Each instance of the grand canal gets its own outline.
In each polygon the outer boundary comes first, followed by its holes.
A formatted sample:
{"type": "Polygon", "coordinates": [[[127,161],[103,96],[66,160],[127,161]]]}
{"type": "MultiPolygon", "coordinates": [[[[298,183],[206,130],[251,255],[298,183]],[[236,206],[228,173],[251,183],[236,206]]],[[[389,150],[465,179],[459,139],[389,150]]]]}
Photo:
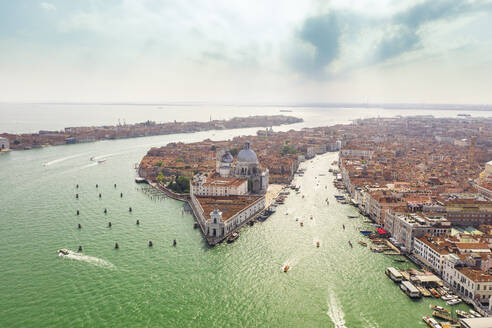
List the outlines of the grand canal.
{"type": "Polygon", "coordinates": [[[358,230],[369,227],[363,220],[346,218],[357,213],[352,206],[338,204],[332,196],[336,193],[328,170],[337,153],[327,153],[303,164],[307,172],[295,182],[301,186],[301,194],[292,193],[287,200],[267,221],[243,228],[237,242],[208,248],[199,230],[193,228],[194,217],[182,211],[182,203],[162,197],[147,186],[134,184],[135,165],[152,145],[158,146],[173,141],[197,141],[209,137],[219,140],[242,134],[253,134],[257,129],[245,129],[100,142],[14,152],[0,156],[1,177],[0,194],[0,327],[83,327],[92,326],[133,327],[215,327],[230,326],[253,327],[424,327],[421,316],[429,314],[430,300],[411,301],[384,274],[384,268],[396,265],[390,257],[373,253],[356,243],[362,238],[358,230]],[[67,248],[75,251],[80,244],[84,252],[64,258],[57,256],[56,249],[67,248]],[[280,271],[282,264],[289,264],[292,268],[287,274],[280,271]],[[106,161],[101,164],[89,161],[90,157],[106,161]],[[119,242],[120,249],[114,250],[114,242],[119,242]],[[297,217],[304,221],[304,227],[300,227],[297,217]],[[321,241],[321,247],[316,249],[315,242],[321,241]],[[150,239],[155,247],[146,247],[150,239]],[[173,238],[177,240],[177,247],[172,246],[173,238]]]}

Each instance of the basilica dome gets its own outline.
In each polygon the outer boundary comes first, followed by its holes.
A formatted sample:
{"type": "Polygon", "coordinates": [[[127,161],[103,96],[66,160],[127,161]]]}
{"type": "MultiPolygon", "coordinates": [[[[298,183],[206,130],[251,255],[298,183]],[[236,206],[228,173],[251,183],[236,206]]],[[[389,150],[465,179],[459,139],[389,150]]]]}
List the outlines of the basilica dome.
{"type": "Polygon", "coordinates": [[[227,152],[222,156],[221,161],[223,163],[232,163],[233,161],[233,156],[228,152],[227,152]]]}
{"type": "Polygon", "coordinates": [[[237,159],[238,162],[249,163],[257,163],[258,161],[256,153],[252,150],[250,148],[249,142],[246,142],[245,146],[239,153],[237,159]]]}

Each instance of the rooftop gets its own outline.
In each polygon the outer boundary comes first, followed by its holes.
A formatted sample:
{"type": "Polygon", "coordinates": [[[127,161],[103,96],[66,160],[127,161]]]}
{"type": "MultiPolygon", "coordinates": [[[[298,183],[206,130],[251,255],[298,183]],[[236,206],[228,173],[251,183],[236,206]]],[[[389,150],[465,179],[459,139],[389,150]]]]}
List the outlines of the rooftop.
{"type": "Polygon", "coordinates": [[[226,221],[236,214],[243,210],[247,208],[260,199],[265,196],[218,196],[214,197],[195,197],[200,204],[204,211],[204,215],[206,220],[210,220],[210,213],[214,210],[215,206],[222,212],[222,219],[226,221]]]}

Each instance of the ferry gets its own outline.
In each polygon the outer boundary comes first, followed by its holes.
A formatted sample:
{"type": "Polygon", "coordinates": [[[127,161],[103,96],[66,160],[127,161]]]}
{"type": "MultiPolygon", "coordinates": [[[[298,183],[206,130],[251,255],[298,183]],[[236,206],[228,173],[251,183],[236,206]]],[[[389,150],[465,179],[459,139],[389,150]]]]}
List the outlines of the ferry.
{"type": "Polygon", "coordinates": [[[400,287],[404,293],[411,298],[414,299],[420,298],[421,296],[421,295],[419,291],[413,284],[408,281],[402,281],[400,285],[400,287]]]}
{"type": "Polygon", "coordinates": [[[444,308],[440,306],[430,304],[429,307],[434,310],[441,312],[445,312],[450,313],[452,312],[448,309],[444,308]]]}
{"type": "Polygon", "coordinates": [[[434,319],[429,316],[425,316],[424,315],[423,320],[429,327],[434,328],[442,328],[442,326],[434,319]]]}
{"type": "Polygon", "coordinates": [[[235,232],[233,233],[228,237],[227,242],[227,243],[231,243],[235,241],[239,236],[239,233],[235,232]]]}
{"type": "Polygon", "coordinates": [[[403,277],[399,271],[393,267],[388,267],[385,272],[388,277],[395,282],[401,282],[403,277]]]}
{"type": "Polygon", "coordinates": [[[59,250],[58,249],[58,253],[60,256],[69,255],[69,250],[64,248],[63,248],[59,250]]]}

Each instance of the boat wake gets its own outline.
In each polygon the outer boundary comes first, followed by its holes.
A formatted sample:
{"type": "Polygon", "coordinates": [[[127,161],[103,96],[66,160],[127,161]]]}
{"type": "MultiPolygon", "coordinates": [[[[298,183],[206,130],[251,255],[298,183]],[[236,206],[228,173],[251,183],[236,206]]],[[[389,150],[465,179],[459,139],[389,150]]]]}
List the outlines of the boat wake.
{"type": "Polygon", "coordinates": [[[95,163],[91,163],[83,166],[79,168],[82,169],[83,169],[91,167],[98,165],[98,164],[96,161],[95,163]]]}
{"type": "Polygon", "coordinates": [[[65,157],[57,159],[44,163],[43,162],[43,166],[49,166],[55,164],[71,159],[79,157],[84,155],[87,153],[80,153],[82,154],[78,154],[65,157]]]}
{"type": "Polygon", "coordinates": [[[67,259],[79,261],[88,263],[95,266],[107,268],[112,269],[116,267],[111,263],[103,259],[102,259],[95,257],[86,255],[69,250],[69,252],[67,255],[59,254],[59,256],[60,256],[67,259]]]}
{"type": "Polygon", "coordinates": [[[97,161],[110,157],[118,155],[127,154],[133,152],[131,151],[124,151],[122,152],[112,153],[98,156],[92,157],[92,160],[97,161]]]}
{"type": "Polygon", "coordinates": [[[366,326],[364,327],[373,328],[379,328],[379,325],[376,323],[370,321],[366,318],[361,315],[361,318],[366,322],[366,326]]]}
{"type": "Polygon", "coordinates": [[[336,328],[347,328],[345,324],[344,313],[341,307],[341,306],[333,293],[331,293],[328,300],[327,301],[328,305],[328,309],[327,314],[330,318],[334,324],[336,328]]]}

